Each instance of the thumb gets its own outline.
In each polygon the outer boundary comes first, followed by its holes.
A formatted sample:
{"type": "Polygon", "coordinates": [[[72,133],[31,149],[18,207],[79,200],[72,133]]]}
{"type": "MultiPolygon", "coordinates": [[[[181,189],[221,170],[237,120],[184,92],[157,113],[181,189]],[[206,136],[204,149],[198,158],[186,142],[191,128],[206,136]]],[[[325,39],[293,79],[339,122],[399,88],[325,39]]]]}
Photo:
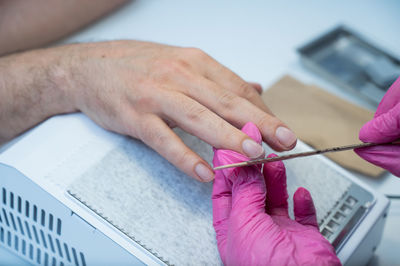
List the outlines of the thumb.
{"type": "Polygon", "coordinates": [[[397,140],[400,136],[400,101],[391,109],[385,113],[378,116],[372,120],[366,123],[361,129],[359,135],[360,140],[364,142],[383,143],[392,141],[397,140]]]}
{"type": "Polygon", "coordinates": [[[294,205],[294,210],[295,220],[301,224],[305,225],[309,225],[317,228],[318,230],[318,226],[315,207],[310,193],[307,189],[301,187],[299,188],[298,188],[293,197],[294,205]]]}
{"type": "Polygon", "coordinates": [[[388,112],[391,109],[397,104],[400,99],[400,77],[398,77],[396,81],[393,83],[385,94],[379,105],[375,114],[375,117],[377,117],[384,113],[388,112]]]}
{"type": "Polygon", "coordinates": [[[380,146],[364,148],[355,149],[354,151],[362,158],[371,163],[379,166],[389,171],[394,175],[400,177],[400,169],[399,165],[400,155],[400,145],[388,145],[386,146],[380,146]]]}

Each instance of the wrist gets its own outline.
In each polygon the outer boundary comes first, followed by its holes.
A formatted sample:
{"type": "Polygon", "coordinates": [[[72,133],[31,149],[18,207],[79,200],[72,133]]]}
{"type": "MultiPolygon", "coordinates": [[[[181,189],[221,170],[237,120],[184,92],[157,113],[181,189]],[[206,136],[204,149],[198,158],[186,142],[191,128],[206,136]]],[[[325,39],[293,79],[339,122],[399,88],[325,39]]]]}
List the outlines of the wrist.
{"type": "Polygon", "coordinates": [[[59,114],[74,112],[76,111],[70,96],[70,88],[68,85],[68,77],[67,73],[63,68],[62,61],[63,53],[57,48],[49,48],[45,49],[39,49],[9,56],[4,64],[10,66],[9,76],[8,80],[14,80],[16,88],[32,100],[25,105],[25,106],[36,110],[36,114],[42,118],[43,120],[51,116],[59,114]]]}
{"type": "Polygon", "coordinates": [[[67,86],[62,86],[60,82],[60,68],[58,63],[59,59],[56,49],[47,49],[43,50],[35,50],[27,52],[5,56],[0,58],[0,125],[0,142],[6,141],[16,136],[46,119],[57,114],[75,112],[76,109],[68,96],[68,91],[67,86]]]}
{"type": "Polygon", "coordinates": [[[84,111],[85,109],[86,102],[91,85],[103,77],[97,77],[93,75],[100,63],[98,62],[92,63],[98,55],[96,53],[97,49],[93,43],[83,43],[81,44],[71,44],[54,48],[54,64],[50,71],[51,80],[55,85],[58,91],[65,99],[66,108],[75,111],[84,111]]]}
{"type": "Polygon", "coordinates": [[[62,46],[39,51],[44,53],[46,58],[40,67],[45,70],[46,82],[46,92],[53,98],[53,102],[48,104],[50,106],[52,115],[75,112],[79,111],[75,102],[75,87],[73,82],[69,60],[68,48],[62,46]]]}

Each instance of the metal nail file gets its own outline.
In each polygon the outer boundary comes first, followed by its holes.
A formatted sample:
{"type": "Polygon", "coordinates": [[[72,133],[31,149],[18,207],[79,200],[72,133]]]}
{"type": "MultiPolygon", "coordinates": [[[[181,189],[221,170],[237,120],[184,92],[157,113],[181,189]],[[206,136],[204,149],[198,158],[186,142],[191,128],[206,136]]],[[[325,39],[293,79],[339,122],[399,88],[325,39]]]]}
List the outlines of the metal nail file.
{"type": "Polygon", "coordinates": [[[275,157],[265,158],[252,160],[231,164],[218,166],[213,168],[214,170],[218,170],[227,168],[248,166],[265,163],[285,160],[302,157],[305,157],[327,153],[344,151],[349,150],[360,148],[387,145],[400,145],[400,140],[395,141],[387,143],[379,143],[381,144],[373,143],[365,143],[348,145],[317,150],[305,152],[289,154],[284,155],[275,157]]]}

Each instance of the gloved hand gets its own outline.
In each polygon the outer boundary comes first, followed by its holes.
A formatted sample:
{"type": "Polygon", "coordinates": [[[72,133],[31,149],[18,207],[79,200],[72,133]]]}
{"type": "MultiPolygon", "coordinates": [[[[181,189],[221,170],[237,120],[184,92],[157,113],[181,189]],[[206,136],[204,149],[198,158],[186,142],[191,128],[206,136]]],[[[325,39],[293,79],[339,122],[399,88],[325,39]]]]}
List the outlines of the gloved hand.
{"type": "MultiPolygon", "coordinates": [[[[256,166],[237,168],[230,168],[216,171],[212,196],[213,206],[213,223],[216,234],[219,252],[224,265],[341,265],[332,246],[320,233],[318,227],[315,208],[310,194],[305,188],[299,188],[293,196],[295,220],[289,218],[288,209],[285,167],[282,162],[272,162],[264,165],[263,173],[261,173],[261,166],[256,166]]],[[[215,167],[220,165],[234,163],[249,159],[244,156],[230,150],[214,149],[215,153],[213,161],[215,167]]],[[[261,136],[255,124],[247,123],[242,130],[257,142],[261,144],[261,136]]]]}
{"type": "MultiPolygon", "coordinates": [[[[381,143],[394,141],[400,138],[400,76],[391,86],[380,103],[373,119],[365,124],[361,129],[359,135],[359,139],[364,142],[381,143]]],[[[400,177],[400,145],[386,145],[384,146],[379,146],[357,149],[355,151],[360,157],[391,172],[395,175],[400,177]]]]}

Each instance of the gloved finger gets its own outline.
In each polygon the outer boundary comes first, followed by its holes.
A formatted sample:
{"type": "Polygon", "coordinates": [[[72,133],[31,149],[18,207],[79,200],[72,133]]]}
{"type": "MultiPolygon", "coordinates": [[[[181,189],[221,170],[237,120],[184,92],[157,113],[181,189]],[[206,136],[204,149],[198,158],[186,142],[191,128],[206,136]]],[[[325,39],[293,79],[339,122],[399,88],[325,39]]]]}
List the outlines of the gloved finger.
{"type": "MultiPolygon", "coordinates": [[[[231,216],[235,224],[234,228],[240,228],[240,224],[242,224],[256,221],[255,216],[259,215],[258,218],[266,219],[270,219],[270,217],[265,217],[265,207],[266,187],[261,172],[261,165],[256,165],[256,166],[236,168],[230,172],[229,179],[232,185],[232,207],[231,216]]],[[[261,135],[255,124],[249,122],[243,127],[242,131],[249,135],[254,140],[259,143],[261,143],[261,135]]]]}
{"type": "Polygon", "coordinates": [[[307,189],[301,187],[299,188],[298,188],[293,197],[294,207],[294,212],[295,220],[300,223],[304,225],[308,225],[316,227],[318,230],[318,225],[315,207],[310,193],[307,189]]]}
{"type": "Polygon", "coordinates": [[[400,76],[391,86],[381,101],[379,105],[375,114],[375,117],[377,117],[384,113],[388,112],[391,109],[400,101],[400,76]]]}
{"type": "MultiPolygon", "coordinates": [[[[216,172],[213,187],[212,199],[213,209],[213,225],[216,232],[216,235],[218,247],[222,260],[225,261],[226,248],[229,218],[231,214],[232,204],[232,186],[231,175],[237,175],[237,168],[227,168],[229,169],[217,170],[216,172]]],[[[213,160],[214,167],[218,166],[247,160],[248,158],[236,152],[228,150],[218,150],[214,148],[214,152],[215,152],[213,160]]],[[[242,129],[242,131],[258,143],[261,144],[261,134],[255,125],[251,123],[247,123],[242,129]]]]}
{"type": "MultiPolygon", "coordinates": [[[[286,171],[283,162],[279,161],[264,164],[263,174],[265,181],[267,191],[266,200],[266,210],[268,214],[273,215],[279,215],[289,217],[288,212],[288,198],[286,176],[286,171]]],[[[273,154],[269,154],[268,158],[278,156],[273,154]]]]}
{"type": "MultiPolygon", "coordinates": [[[[229,220],[231,215],[232,203],[232,184],[230,177],[237,168],[226,168],[228,169],[216,170],[215,175],[212,195],[213,217],[213,226],[216,233],[217,244],[222,261],[225,262],[227,251],[227,240],[229,220]]],[[[247,160],[248,158],[243,155],[233,151],[213,148],[214,154],[213,163],[214,167],[218,166],[247,160]]]]}
{"type": "Polygon", "coordinates": [[[371,163],[379,166],[389,171],[396,176],[400,177],[400,145],[390,145],[388,146],[379,146],[367,148],[360,148],[354,150],[358,155],[367,161],[371,163]]]}
{"type": "Polygon", "coordinates": [[[230,217],[232,196],[231,191],[231,185],[230,181],[226,179],[224,173],[221,171],[216,171],[213,187],[212,197],[213,217],[213,226],[216,233],[217,245],[223,261],[225,261],[224,257],[226,253],[229,218],[230,217]]]}
{"type": "Polygon", "coordinates": [[[381,143],[389,142],[396,140],[400,138],[400,101],[394,107],[387,112],[381,115],[366,123],[361,129],[359,135],[359,139],[364,142],[381,143]]]}

